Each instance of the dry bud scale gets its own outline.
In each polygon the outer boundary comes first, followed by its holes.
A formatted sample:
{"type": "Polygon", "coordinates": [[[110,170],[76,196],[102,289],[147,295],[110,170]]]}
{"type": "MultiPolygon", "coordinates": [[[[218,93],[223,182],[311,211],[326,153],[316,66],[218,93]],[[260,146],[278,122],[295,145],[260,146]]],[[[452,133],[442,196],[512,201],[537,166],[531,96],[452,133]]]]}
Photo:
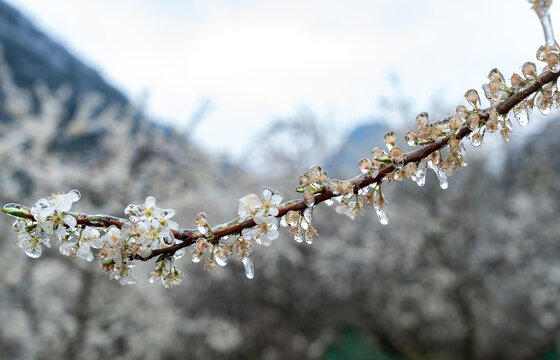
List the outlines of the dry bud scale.
{"type": "Polygon", "coordinates": [[[416,129],[409,129],[404,135],[407,145],[416,149],[407,153],[395,145],[397,135],[395,131],[388,131],[383,138],[388,152],[380,147],[374,148],[370,157],[361,158],[358,165],[362,174],[350,180],[331,179],[321,167],[314,166],[300,176],[296,191],[303,194],[302,199],[284,202],[282,194],[266,188],[261,195],[249,194],[239,199],[238,217],[232,221],[213,227],[209,224],[205,213],[199,213],[195,220],[195,229],[181,229],[172,219],[176,211],[156,206],[156,199],[150,195],[141,205],[129,205],[124,212],[127,218],[71,212],[72,205],[82,197],[77,190],[52,195],[39,200],[31,207],[11,203],[2,207],[4,212],[17,218],[14,224],[18,246],[30,257],[39,258],[44,248],[58,245],[61,254],[91,261],[97,256],[101,270],[122,284],[135,284],[134,262],[156,258],[154,269],[149,275],[149,281],[160,283],[167,288],[181,283],[182,274],[175,261],[184,255],[186,247],[193,245],[192,262],[198,263],[205,259],[205,267],[226,266],[231,257],[239,259],[244,267],[247,278],[252,279],[255,275],[251,254],[255,246],[268,246],[279,237],[279,227],[287,227],[296,242],[311,244],[318,232],[312,225],[314,208],[321,203],[332,204],[338,202],[335,211],[356,220],[365,207],[373,205],[381,225],[389,222],[385,209],[387,202],[382,191],[382,184],[410,179],[420,186],[424,186],[427,168],[433,170],[442,189],[447,189],[449,176],[468,164],[463,141],[467,136],[474,147],[482,146],[485,134],[499,132],[503,140],[509,142],[513,120],[526,127],[534,106],[545,116],[560,105],[560,93],[557,87],[557,80],[560,75],[560,48],[554,39],[549,14],[550,1],[529,0],[542,23],[546,43],[537,50],[536,59],[545,64],[540,74],[534,62],[526,62],[521,68],[522,75],[512,74],[509,83],[496,67],[487,74],[489,82],[481,87],[490,106],[481,110],[482,100],[476,89],[469,89],[464,95],[469,106],[459,105],[453,114],[438,122],[430,122],[428,113],[422,112],[416,118],[416,129]]]}

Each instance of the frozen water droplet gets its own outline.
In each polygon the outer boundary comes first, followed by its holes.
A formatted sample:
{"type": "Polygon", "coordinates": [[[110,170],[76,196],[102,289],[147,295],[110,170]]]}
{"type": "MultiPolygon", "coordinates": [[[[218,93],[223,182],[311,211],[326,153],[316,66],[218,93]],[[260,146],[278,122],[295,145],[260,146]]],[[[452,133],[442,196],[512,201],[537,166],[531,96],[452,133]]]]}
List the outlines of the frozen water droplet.
{"type": "Polygon", "coordinates": [[[253,279],[254,277],[254,266],[251,258],[247,257],[244,257],[242,260],[243,266],[244,264],[245,274],[248,279],[253,279]]]}
{"type": "Polygon", "coordinates": [[[25,254],[32,258],[38,258],[41,256],[42,252],[42,248],[38,243],[30,248],[25,250],[25,254]]]}
{"type": "Polygon", "coordinates": [[[67,194],[71,200],[72,202],[76,202],[81,199],[81,194],[78,190],[74,189],[67,194]]]}
{"type": "Polygon", "coordinates": [[[192,255],[192,262],[195,263],[199,263],[201,261],[201,257],[198,256],[200,255],[196,252],[195,251],[192,255]]]}
{"type": "Polygon", "coordinates": [[[389,221],[388,218],[387,214],[385,213],[384,209],[376,206],[375,209],[379,220],[382,225],[387,225],[389,221]]]}
{"type": "Polygon", "coordinates": [[[3,208],[8,209],[22,209],[26,208],[22,205],[15,203],[6,203],[3,208]]]}
{"type": "Polygon", "coordinates": [[[205,235],[209,232],[208,231],[207,227],[197,226],[197,230],[202,234],[205,235]]]}
{"type": "Polygon", "coordinates": [[[332,206],[334,202],[334,200],[330,199],[328,199],[323,202],[328,206],[332,206]]]}

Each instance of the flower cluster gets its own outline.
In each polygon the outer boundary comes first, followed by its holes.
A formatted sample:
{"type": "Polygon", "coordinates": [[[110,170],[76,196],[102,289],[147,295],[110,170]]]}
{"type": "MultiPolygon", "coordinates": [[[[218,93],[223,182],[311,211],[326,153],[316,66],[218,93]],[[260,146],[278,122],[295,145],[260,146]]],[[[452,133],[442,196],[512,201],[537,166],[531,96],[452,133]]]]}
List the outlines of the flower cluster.
{"type": "Polygon", "coordinates": [[[320,166],[313,166],[299,177],[299,185],[295,190],[299,192],[303,192],[303,199],[306,205],[310,207],[315,204],[315,193],[323,190],[323,186],[328,182],[329,178],[327,172],[323,170],[320,166]]]}
{"type": "MultiPolygon", "coordinates": [[[[152,196],[148,196],[143,204],[139,205],[129,204],[125,210],[128,219],[120,229],[113,226],[107,229],[102,239],[104,246],[100,253],[100,257],[102,261],[101,269],[109,273],[111,278],[119,281],[123,284],[135,283],[135,278],[133,270],[134,266],[130,260],[136,257],[143,258],[149,257],[154,250],[165,248],[178,242],[174,237],[173,230],[178,230],[178,224],[171,219],[175,214],[174,209],[163,209],[156,206],[156,199],[152,196]]],[[[150,276],[151,283],[160,278],[164,287],[180,283],[182,273],[174,266],[174,259],[184,256],[184,250],[180,250],[172,256],[161,256],[156,263],[156,268],[150,276]],[[165,272],[166,268],[169,272],[165,272]]]]}
{"type": "Polygon", "coordinates": [[[312,221],[312,215],[313,207],[308,207],[303,212],[299,211],[289,211],[286,215],[281,218],[280,224],[284,227],[289,227],[289,234],[293,237],[296,242],[301,243],[305,240],[307,244],[313,244],[314,237],[317,233],[316,229],[311,225],[312,221]]]}
{"type": "Polygon", "coordinates": [[[244,228],[241,233],[244,239],[252,241],[259,245],[262,245],[266,247],[271,245],[272,241],[279,237],[277,216],[279,212],[278,207],[283,199],[282,195],[269,189],[264,189],[262,199],[254,194],[247,195],[239,199],[239,208],[238,213],[240,222],[251,217],[257,225],[251,228],[244,228]]]}
{"type": "MultiPolygon", "coordinates": [[[[51,248],[51,241],[58,242],[65,242],[77,239],[76,232],[76,221],[75,217],[67,213],[71,208],[73,203],[79,200],[81,196],[78,190],[73,190],[68,193],[54,194],[46,198],[40,199],[28,210],[16,204],[9,204],[5,206],[24,212],[32,217],[26,216],[15,221],[14,226],[17,236],[17,244],[30,257],[37,258],[41,256],[44,246],[51,248]]],[[[87,257],[86,245],[82,249],[79,255],[87,257]]]]}

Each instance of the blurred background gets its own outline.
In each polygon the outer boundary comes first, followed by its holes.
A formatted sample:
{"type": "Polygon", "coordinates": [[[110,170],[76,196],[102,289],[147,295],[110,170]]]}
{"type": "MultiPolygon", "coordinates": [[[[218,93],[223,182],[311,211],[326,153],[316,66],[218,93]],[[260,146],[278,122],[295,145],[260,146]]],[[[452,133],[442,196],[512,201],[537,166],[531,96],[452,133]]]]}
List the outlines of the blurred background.
{"type": "MultiPolygon", "coordinates": [[[[539,23],[526,1],[345,1],[239,1],[123,1],[0,0],[0,202],[32,203],[47,194],[78,188],[83,195],[75,210],[120,216],[128,203],[142,203],[146,195],[154,195],[161,206],[178,210],[175,219],[183,227],[193,227],[197,212],[206,211],[212,225],[234,218],[239,197],[269,186],[294,199],[298,175],[316,163],[322,165],[332,177],[345,178],[358,174],[357,162],[379,144],[387,129],[406,130],[420,111],[428,111],[433,120],[451,113],[469,88],[480,88],[491,68],[498,66],[507,78],[533,56],[543,39],[539,23]]],[[[268,249],[255,249],[256,279],[247,280],[239,263],[205,272],[186,257],[179,262],[186,274],[181,287],[167,291],[146,281],[151,263],[138,265],[136,286],[120,286],[96,270],[97,265],[62,257],[55,248],[37,260],[29,258],[16,246],[10,218],[0,215],[0,358],[11,359],[319,359],[560,359],[560,240],[559,205],[560,129],[554,112],[547,119],[534,115],[527,128],[514,127],[514,138],[506,146],[497,138],[488,137],[480,150],[467,144],[470,166],[451,178],[449,190],[441,190],[431,172],[423,189],[407,182],[387,188],[389,225],[382,227],[371,209],[354,222],[323,206],[314,211],[319,237],[312,246],[297,244],[285,233],[268,249]]],[[[552,6],[553,25],[560,16],[552,6]]]]}

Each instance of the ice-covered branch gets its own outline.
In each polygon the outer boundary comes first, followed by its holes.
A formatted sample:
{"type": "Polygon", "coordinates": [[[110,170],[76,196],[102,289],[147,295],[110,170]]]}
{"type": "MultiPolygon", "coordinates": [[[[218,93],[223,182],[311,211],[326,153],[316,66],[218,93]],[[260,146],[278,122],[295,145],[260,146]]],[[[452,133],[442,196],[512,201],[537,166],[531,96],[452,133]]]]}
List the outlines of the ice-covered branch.
{"type": "Polygon", "coordinates": [[[480,146],[486,133],[499,132],[504,141],[509,141],[512,128],[511,118],[526,126],[534,106],[544,115],[550,113],[552,107],[560,105],[560,97],[556,82],[560,74],[560,50],[553,37],[551,27],[545,24],[550,2],[533,2],[534,8],[543,22],[546,44],[537,50],[537,59],[547,64],[539,76],[535,63],[527,62],[522,66],[522,75],[513,74],[509,84],[498,69],[492,69],[488,76],[489,83],[483,85],[484,94],[491,106],[481,109],[481,100],[477,91],[473,89],[466,91],[465,97],[469,106],[459,105],[455,113],[437,122],[430,122],[428,113],[420,113],[416,119],[416,129],[409,129],[404,136],[408,145],[417,149],[406,153],[396,144],[396,132],[390,131],[383,137],[387,151],[380,147],[373,148],[372,155],[361,159],[358,164],[363,174],[348,180],[331,179],[321,167],[314,166],[300,176],[297,191],[303,194],[301,199],[283,202],[283,195],[266,188],[261,196],[249,194],[239,199],[238,218],[212,228],[203,212],[195,218],[196,229],[181,229],[172,219],[176,211],[157,207],[155,198],[150,196],[140,205],[129,205],[125,210],[126,218],[70,212],[71,207],[81,196],[77,189],[65,194],[54,194],[28,207],[16,204],[8,204],[1,210],[17,219],[14,225],[18,238],[17,243],[30,257],[40,257],[44,246],[51,247],[51,241],[58,244],[61,254],[91,261],[95,258],[91,249],[100,249],[98,254],[102,269],[124,284],[134,283],[133,261],[157,258],[155,268],[149,278],[151,282],[160,281],[166,287],[180,283],[182,273],[174,261],[183,256],[187,247],[194,244],[192,262],[199,262],[206,256],[206,267],[226,265],[230,257],[235,256],[242,261],[248,278],[255,276],[250,253],[255,245],[268,246],[279,236],[278,226],[287,227],[296,241],[312,243],[316,232],[312,224],[314,207],[323,202],[330,206],[337,200],[336,212],[355,220],[366,206],[373,205],[382,224],[388,223],[382,187],[384,183],[411,179],[421,186],[425,183],[425,175],[428,168],[435,172],[443,189],[448,188],[447,177],[468,164],[463,141],[468,136],[473,146],[480,146]]]}

